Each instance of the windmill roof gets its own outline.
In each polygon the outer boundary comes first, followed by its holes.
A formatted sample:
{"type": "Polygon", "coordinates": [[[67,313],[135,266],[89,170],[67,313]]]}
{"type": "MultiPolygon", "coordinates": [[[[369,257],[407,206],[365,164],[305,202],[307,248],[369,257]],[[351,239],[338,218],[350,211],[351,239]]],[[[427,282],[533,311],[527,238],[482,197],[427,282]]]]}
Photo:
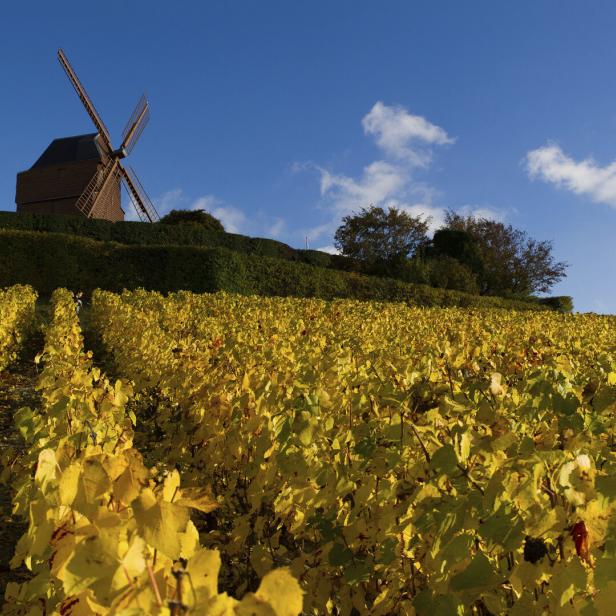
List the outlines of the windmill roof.
{"type": "Polygon", "coordinates": [[[100,159],[101,155],[96,141],[97,133],[86,134],[63,138],[54,139],[35,163],[32,167],[33,168],[55,165],[68,162],[72,162],[95,159],[100,159]]]}

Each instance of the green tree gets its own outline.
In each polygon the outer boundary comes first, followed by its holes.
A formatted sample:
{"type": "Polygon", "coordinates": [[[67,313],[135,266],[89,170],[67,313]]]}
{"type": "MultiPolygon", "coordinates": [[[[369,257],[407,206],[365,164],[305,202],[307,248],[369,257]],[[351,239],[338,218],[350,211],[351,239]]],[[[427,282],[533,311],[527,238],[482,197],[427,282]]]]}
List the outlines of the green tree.
{"type": "Polygon", "coordinates": [[[449,255],[464,263],[464,259],[470,256],[471,260],[468,264],[477,276],[480,292],[485,295],[527,295],[547,292],[555,284],[565,277],[568,264],[556,261],[552,253],[553,248],[551,241],[538,241],[528,237],[526,232],[493,220],[480,217],[464,216],[449,210],[446,216],[445,229],[452,231],[463,232],[474,240],[474,245],[460,241],[461,253],[456,256],[455,249],[450,250],[449,255]]]}
{"type": "Polygon", "coordinates": [[[469,231],[453,228],[441,228],[435,232],[427,252],[427,256],[438,257],[450,257],[469,268],[473,272],[477,275],[481,274],[483,267],[483,262],[477,239],[469,231]]]}
{"type": "Polygon", "coordinates": [[[223,232],[225,231],[224,227],[219,220],[209,213],[202,209],[192,210],[177,210],[173,209],[168,214],[161,218],[160,222],[164,224],[170,224],[174,225],[181,224],[196,224],[212,231],[223,232]]]}
{"type": "Polygon", "coordinates": [[[457,259],[445,254],[427,260],[429,276],[429,283],[435,287],[461,291],[473,294],[479,294],[479,287],[476,274],[466,265],[462,263],[457,259]]]}
{"type": "Polygon", "coordinates": [[[419,247],[427,242],[427,234],[429,219],[425,219],[420,216],[412,216],[407,213],[396,208],[390,207],[387,212],[382,208],[374,206],[362,209],[358,214],[350,215],[343,218],[343,223],[337,230],[334,237],[334,242],[337,249],[345,255],[360,260],[369,267],[379,264],[392,262],[398,259],[412,257],[419,247]]]}

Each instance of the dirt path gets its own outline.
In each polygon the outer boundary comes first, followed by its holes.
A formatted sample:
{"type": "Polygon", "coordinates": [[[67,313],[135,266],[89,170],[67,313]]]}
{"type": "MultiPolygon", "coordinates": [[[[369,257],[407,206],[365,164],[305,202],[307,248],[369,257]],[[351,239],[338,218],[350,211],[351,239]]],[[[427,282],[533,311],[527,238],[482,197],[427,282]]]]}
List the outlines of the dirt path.
{"type": "MultiPolygon", "coordinates": [[[[7,454],[12,458],[20,453],[23,443],[13,424],[13,412],[24,406],[37,406],[40,398],[34,388],[37,377],[36,366],[33,362],[35,355],[43,349],[43,336],[38,330],[27,342],[18,360],[6,370],[0,373],[0,465],[4,464],[7,454]]],[[[11,513],[11,500],[12,496],[10,486],[0,482],[0,607],[4,602],[4,593],[7,583],[13,581],[18,582],[28,578],[28,572],[25,568],[10,570],[9,563],[14,553],[16,543],[27,526],[22,520],[14,518],[11,513]]],[[[1,471],[5,470],[4,466],[0,466],[1,471]]]]}

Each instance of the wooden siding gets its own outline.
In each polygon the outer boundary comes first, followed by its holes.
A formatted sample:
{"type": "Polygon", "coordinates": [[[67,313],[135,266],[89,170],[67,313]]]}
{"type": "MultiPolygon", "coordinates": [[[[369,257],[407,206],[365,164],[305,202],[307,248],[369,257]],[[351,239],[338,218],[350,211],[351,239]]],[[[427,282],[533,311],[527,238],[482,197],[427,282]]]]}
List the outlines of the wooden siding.
{"type": "Polygon", "coordinates": [[[71,162],[58,165],[35,168],[17,174],[16,197],[16,203],[20,205],[54,199],[61,199],[80,196],[101,163],[95,159],[87,161],[71,162]]]}
{"type": "MultiPolygon", "coordinates": [[[[69,162],[58,165],[35,168],[17,174],[16,198],[17,212],[24,213],[85,215],[74,207],[78,199],[95,173],[104,167],[100,160],[89,160],[85,161],[69,162]]],[[[97,202],[96,207],[89,217],[114,221],[124,221],[124,212],[121,207],[121,199],[120,180],[112,181],[97,202]]]]}
{"type": "Polygon", "coordinates": [[[121,206],[121,187],[119,178],[109,182],[109,184],[98,198],[94,208],[90,215],[91,218],[102,219],[109,220],[115,222],[124,220],[124,212],[121,206]]]}

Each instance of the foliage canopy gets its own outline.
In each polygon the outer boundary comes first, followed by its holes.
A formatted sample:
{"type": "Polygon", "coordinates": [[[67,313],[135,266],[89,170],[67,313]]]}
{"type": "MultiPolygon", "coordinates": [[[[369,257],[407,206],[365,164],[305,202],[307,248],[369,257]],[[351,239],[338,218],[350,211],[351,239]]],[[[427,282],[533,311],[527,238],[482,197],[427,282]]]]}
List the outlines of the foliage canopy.
{"type": "Polygon", "coordinates": [[[161,218],[160,222],[164,224],[169,224],[173,225],[182,224],[196,224],[213,231],[224,232],[225,230],[221,222],[211,214],[202,209],[190,210],[179,210],[173,209],[168,214],[161,218]]]}
{"type": "MultiPolygon", "coordinates": [[[[480,292],[489,295],[512,295],[525,296],[530,294],[547,292],[566,275],[567,263],[556,261],[552,253],[553,247],[551,241],[538,241],[530,238],[526,232],[500,222],[481,217],[464,216],[450,210],[446,216],[444,234],[450,242],[447,254],[470,266],[477,276],[480,292]]],[[[437,232],[434,247],[442,251],[444,242],[437,232]]]]}
{"type": "Polygon", "coordinates": [[[419,247],[427,242],[428,220],[420,216],[416,217],[394,207],[390,207],[387,212],[381,207],[371,206],[363,209],[357,214],[343,217],[343,223],[337,230],[334,237],[335,246],[345,255],[359,260],[365,263],[372,264],[382,261],[387,262],[400,257],[410,257],[414,255],[419,247]]]}

